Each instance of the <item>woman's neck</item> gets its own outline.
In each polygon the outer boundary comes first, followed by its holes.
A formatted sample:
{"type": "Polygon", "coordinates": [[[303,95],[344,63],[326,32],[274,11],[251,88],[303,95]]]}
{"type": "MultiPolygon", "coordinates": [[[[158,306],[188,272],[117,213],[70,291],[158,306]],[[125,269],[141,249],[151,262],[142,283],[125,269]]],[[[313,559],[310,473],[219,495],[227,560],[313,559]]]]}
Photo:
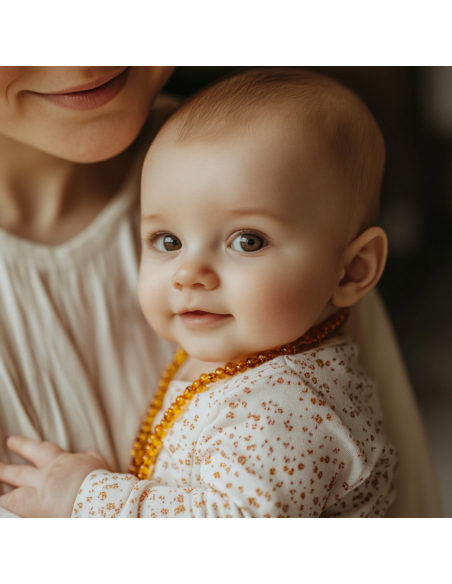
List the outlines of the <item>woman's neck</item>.
{"type": "Polygon", "coordinates": [[[124,179],[134,158],[135,150],[133,146],[113,159],[93,164],[80,164],[63,160],[0,135],[0,227],[19,237],[43,244],[58,245],[70,240],[88,226],[113,196],[124,179]]]}

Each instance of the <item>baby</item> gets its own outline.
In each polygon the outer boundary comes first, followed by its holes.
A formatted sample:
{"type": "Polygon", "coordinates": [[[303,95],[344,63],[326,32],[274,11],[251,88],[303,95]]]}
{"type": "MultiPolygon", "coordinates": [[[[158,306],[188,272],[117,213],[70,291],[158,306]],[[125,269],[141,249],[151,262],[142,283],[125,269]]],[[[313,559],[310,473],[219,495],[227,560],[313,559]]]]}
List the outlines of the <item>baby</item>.
{"type": "Polygon", "coordinates": [[[0,505],[24,516],[131,517],[382,517],[394,498],[395,451],[384,434],[376,388],[358,362],[356,345],[337,332],[349,308],[377,284],[385,265],[388,239],[377,223],[385,144],[375,120],[360,99],[346,88],[323,76],[296,69],[250,71],[224,80],[188,100],[164,126],[150,148],[144,164],[142,182],[142,254],[138,297],[145,317],[157,333],[183,347],[165,373],[135,443],[130,474],[111,473],[98,453],[68,454],[55,445],[11,436],[7,446],[34,463],[31,467],[0,464],[0,480],[20,487],[0,498],[0,505]]]}

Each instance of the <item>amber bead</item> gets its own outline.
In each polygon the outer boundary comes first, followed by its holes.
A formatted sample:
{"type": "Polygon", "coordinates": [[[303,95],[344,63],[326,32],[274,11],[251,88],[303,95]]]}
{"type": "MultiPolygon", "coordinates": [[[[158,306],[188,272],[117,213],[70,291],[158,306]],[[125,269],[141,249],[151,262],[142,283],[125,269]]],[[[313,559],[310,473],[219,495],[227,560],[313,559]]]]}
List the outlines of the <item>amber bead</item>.
{"type": "Polygon", "coordinates": [[[172,412],[176,415],[178,415],[180,413],[181,409],[177,403],[175,402],[173,402],[170,407],[172,412]]]}
{"type": "Polygon", "coordinates": [[[185,406],[187,400],[182,396],[178,396],[175,401],[178,406],[182,408],[184,406],[185,406]]]}
{"type": "Polygon", "coordinates": [[[154,446],[159,447],[162,443],[162,439],[158,436],[156,434],[152,434],[149,439],[149,440],[154,446]]]}
{"type": "Polygon", "coordinates": [[[168,420],[166,421],[171,422],[173,421],[175,417],[175,413],[169,408],[168,409],[164,414],[164,420],[168,420]]]}
{"type": "Polygon", "coordinates": [[[165,430],[167,430],[171,427],[172,423],[165,419],[164,418],[161,422],[161,424],[165,430]]]}
{"type": "Polygon", "coordinates": [[[240,362],[235,366],[236,370],[238,373],[242,373],[248,370],[248,366],[246,362],[240,362]]]}
{"type": "Polygon", "coordinates": [[[203,373],[199,376],[199,380],[203,385],[207,385],[211,383],[210,379],[209,374],[203,373]]]}
{"type": "Polygon", "coordinates": [[[268,355],[265,353],[262,352],[258,354],[257,359],[258,359],[260,363],[264,363],[268,361],[268,355]]]}
{"type": "Polygon", "coordinates": [[[223,368],[222,367],[215,369],[215,374],[218,379],[224,379],[226,376],[223,368]]]}
{"type": "Polygon", "coordinates": [[[235,375],[236,371],[236,367],[235,367],[234,363],[229,362],[225,365],[224,370],[225,374],[229,376],[231,376],[235,375]]]}
{"type": "Polygon", "coordinates": [[[201,382],[199,380],[195,380],[192,384],[192,388],[195,392],[201,385],[201,382]]]}
{"type": "Polygon", "coordinates": [[[276,358],[280,355],[279,351],[273,350],[268,352],[268,359],[271,360],[275,359],[276,358]]]}
{"type": "Polygon", "coordinates": [[[215,383],[218,379],[215,374],[211,373],[208,373],[209,377],[210,383],[215,383]]]}
{"type": "Polygon", "coordinates": [[[152,457],[156,455],[159,451],[159,450],[156,446],[152,444],[148,444],[147,448],[146,449],[146,457],[152,457]]]}
{"type": "Polygon", "coordinates": [[[154,434],[161,438],[163,438],[165,434],[165,430],[163,426],[161,425],[157,425],[154,430],[154,434]]]}
{"type": "Polygon", "coordinates": [[[252,356],[254,357],[249,357],[246,362],[248,368],[253,368],[259,365],[259,360],[256,358],[258,357],[252,356]]]}
{"type": "Polygon", "coordinates": [[[150,467],[146,465],[142,464],[144,465],[141,465],[138,475],[138,478],[141,480],[145,480],[148,476],[150,469],[150,467]]]}
{"type": "Polygon", "coordinates": [[[286,355],[293,354],[294,352],[294,347],[288,344],[287,345],[283,345],[280,349],[280,354],[282,355],[286,355]]]}
{"type": "Polygon", "coordinates": [[[190,400],[193,399],[194,395],[194,391],[192,385],[188,386],[187,387],[184,391],[183,396],[186,400],[190,400]]]}

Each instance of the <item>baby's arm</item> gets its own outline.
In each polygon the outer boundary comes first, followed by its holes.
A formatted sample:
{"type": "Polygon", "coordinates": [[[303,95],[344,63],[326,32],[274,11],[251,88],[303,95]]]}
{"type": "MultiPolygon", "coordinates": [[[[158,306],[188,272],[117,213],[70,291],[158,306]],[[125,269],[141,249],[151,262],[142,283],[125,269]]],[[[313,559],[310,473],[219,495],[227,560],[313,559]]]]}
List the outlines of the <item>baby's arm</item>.
{"type": "Polygon", "coordinates": [[[80,486],[87,474],[99,468],[106,469],[107,465],[98,453],[92,452],[77,454],[68,454],[52,442],[42,442],[12,435],[7,442],[7,447],[33,463],[33,465],[9,465],[0,462],[0,480],[16,487],[13,491],[0,496],[0,506],[22,517],[70,517],[75,499],[80,486]]]}
{"type": "Polygon", "coordinates": [[[349,431],[326,403],[300,382],[300,378],[284,370],[250,383],[245,377],[240,385],[222,396],[220,408],[212,403],[212,416],[199,435],[191,432],[204,398],[204,408],[207,395],[201,396],[198,407],[193,402],[185,414],[184,423],[176,424],[173,432],[166,436],[154,479],[139,481],[133,476],[98,471],[86,478],[79,492],[73,513],[73,517],[318,517],[326,506],[333,505],[337,497],[344,495],[344,489],[352,488],[365,479],[365,472],[357,471],[361,467],[359,449],[349,438],[349,431]]]}

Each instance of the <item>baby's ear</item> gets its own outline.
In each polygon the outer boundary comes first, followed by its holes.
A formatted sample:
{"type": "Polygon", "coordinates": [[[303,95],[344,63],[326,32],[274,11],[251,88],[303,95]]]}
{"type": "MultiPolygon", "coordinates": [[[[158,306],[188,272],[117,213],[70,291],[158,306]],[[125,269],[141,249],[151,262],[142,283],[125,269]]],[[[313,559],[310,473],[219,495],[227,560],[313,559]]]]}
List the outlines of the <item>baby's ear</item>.
{"type": "Polygon", "coordinates": [[[376,286],[383,272],[386,262],[388,245],[386,233],[380,227],[371,227],[361,234],[348,245],[342,258],[343,266],[340,279],[330,301],[337,307],[346,307],[355,304],[359,299],[376,286]]]}

